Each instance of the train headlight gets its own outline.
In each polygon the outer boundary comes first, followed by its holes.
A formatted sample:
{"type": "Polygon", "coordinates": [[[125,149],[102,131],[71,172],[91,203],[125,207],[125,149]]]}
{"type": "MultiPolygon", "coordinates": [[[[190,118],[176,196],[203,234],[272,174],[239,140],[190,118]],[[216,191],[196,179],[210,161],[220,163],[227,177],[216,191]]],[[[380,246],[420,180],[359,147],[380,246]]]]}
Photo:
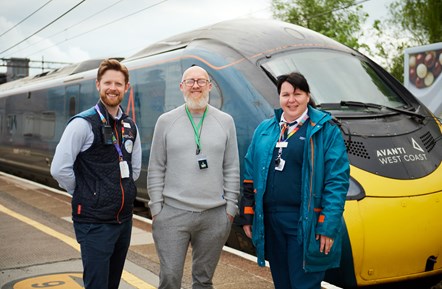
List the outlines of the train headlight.
{"type": "Polygon", "coordinates": [[[350,177],[349,187],[346,199],[349,200],[359,200],[364,198],[365,196],[365,192],[363,188],[354,178],[350,177]]]}

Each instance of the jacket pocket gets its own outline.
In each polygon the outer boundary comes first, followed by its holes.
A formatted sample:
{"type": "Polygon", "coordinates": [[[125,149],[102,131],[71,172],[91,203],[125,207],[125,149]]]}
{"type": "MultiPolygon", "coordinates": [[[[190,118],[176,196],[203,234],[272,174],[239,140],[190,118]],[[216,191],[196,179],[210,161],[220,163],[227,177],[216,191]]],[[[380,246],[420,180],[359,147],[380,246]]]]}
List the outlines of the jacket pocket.
{"type": "Polygon", "coordinates": [[[324,271],[327,269],[339,266],[340,260],[342,242],[342,238],[340,236],[340,232],[334,241],[329,253],[320,252],[320,238],[316,241],[316,228],[318,220],[320,213],[315,211],[314,219],[311,223],[308,234],[307,241],[305,244],[304,253],[304,259],[305,263],[304,268],[306,272],[313,272],[324,271]]]}

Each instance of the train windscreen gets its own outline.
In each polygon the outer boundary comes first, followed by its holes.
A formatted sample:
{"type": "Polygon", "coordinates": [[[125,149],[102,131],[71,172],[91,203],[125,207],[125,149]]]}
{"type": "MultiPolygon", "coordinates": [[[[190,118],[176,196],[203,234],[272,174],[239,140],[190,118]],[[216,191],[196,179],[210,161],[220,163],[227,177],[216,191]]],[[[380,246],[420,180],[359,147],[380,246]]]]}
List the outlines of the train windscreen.
{"type": "Polygon", "coordinates": [[[336,51],[318,49],[316,50],[301,50],[272,55],[272,57],[265,60],[260,64],[266,71],[274,77],[296,71],[302,73],[306,78],[309,83],[312,97],[318,105],[325,103],[339,103],[342,101],[347,101],[376,104],[376,105],[399,108],[406,105],[405,101],[385,82],[368,63],[352,55],[336,51]]]}

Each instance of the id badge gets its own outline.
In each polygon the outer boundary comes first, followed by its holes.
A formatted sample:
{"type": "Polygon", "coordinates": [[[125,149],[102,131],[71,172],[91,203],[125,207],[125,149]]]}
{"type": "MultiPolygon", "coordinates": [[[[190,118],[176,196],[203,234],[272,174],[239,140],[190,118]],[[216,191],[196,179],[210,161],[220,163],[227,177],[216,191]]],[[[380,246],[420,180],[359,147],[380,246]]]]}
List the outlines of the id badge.
{"type": "Polygon", "coordinates": [[[121,178],[129,178],[129,167],[127,161],[120,161],[119,164],[120,166],[120,170],[121,178]]]}
{"type": "Polygon", "coordinates": [[[286,142],[277,142],[276,147],[277,148],[287,148],[288,143],[286,142]]]}
{"type": "Polygon", "coordinates": [[[207,158],[203,155],[197,155],[197,159],[198,163],[200,169],[207,169],[208,167],[207,158]]]}
{"type": "Polygon", "coordinates": [[[283,171],[285,163],[285,160],[281,158],[280,157],[279,161],[275,167],[275,170],[279,171],[283,171]]]}

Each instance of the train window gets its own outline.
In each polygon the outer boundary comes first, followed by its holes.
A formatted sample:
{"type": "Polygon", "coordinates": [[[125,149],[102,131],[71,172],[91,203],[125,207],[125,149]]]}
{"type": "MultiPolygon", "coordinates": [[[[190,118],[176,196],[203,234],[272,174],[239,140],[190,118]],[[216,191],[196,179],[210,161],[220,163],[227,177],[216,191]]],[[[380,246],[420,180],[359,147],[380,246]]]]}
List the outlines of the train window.
{"type": "Polygon", "coordinates": [[[39,123],[39,135],[40,135],[42,139],[51,139],[54,137],[55,133],[55,121],[56,117],[55,112],[42,112],[40,116],[39,123]]]}
{"type": "Polygon", "coordinates": [[[23,116],[23,136],[38,138],[45,139],[51,139],[54,137],[55,129],[55,112],[42,112],[41,114],[29,113],[25,113],[23,116]]]}
{"type": "Polygon", "coordinates": [[[37,124],[35,123],[34,114],[32,113],[24,113],[23,118],[23,135],[26,136],[32,136],[35,134],[34,129],[34,124],[37,124]]]}
{"type": "Polygon", "coordinates": [[[270,59],[261,64],[274,77],[295,71],[301,72],[309,82],[312,95],[317,104],[326,103],[339,103],[342,101],[357,101],[393,107],[400,107],[405,105],[404,101],[376,72],[369,64],[349,54],[328,50],[303,50],[298,52],[292,52],[275,55],[270,59]]]}
{"type": "Polygon", "coordinates": [[[65,90],[66,95],[69,100],[67,112],[68,110],[70,118],[80,111],[80,103],[79,99],[80,89],[80,85],[76,84],[77,85],[71,85],[66,87],[66,92],[65,90]]]}
{"type": "MultiPolygon", "coordinates": [[[[123,102],[129,104],[129,100],[133,103],[139,105],[135,105],[135,109],[139,108],[138,113],[139,116],[143,115],[143,118],[148,117],[152,114],[156,116],[153,120],[155,122],[158,116],[165,111],[166,86],[171,86],[169,71],[167,63],[166,65],[156,66],[138,70],[132,71],[130,76],[131,82],[135,84],[130,89],[123,102]],[[131,100],[131,92],[133,96],[131,100]]],[[[127,106],[126,111],[130,108],[127,106]]]]}
{"type": "MultiPolygon", "coordinates": [[[[122,103],[123,108],[135,119],[133,113],[137,120],[143,119],[143,122],[137,121],[137,125],[140,131],[143,131],[142,138],[142,143],[149,147],[151,143],[154,127],[158,117],[163,113],[176,107],[179,102],[183,103],[183,99],[180,93],[179,87],[180,77],[180,69],[179,62],[164,62],[158,65],[150,66],[130,71],[130,79],[132,84],[122,103]]],[[[148,159],[148,153],[143,154],[143,159],[148,159]]]]}
{"type": "Polygon", "coordinates": [[[220,88],[216,80],[211,77],[210,76],[212,84],[212,88],[210,92],[210,96],[209,101],[210,105],[211,105],[219,109],[221,109],[222,105],[223,105],[223,101],[220,88]]]}
{"type": "Polygon", "coordinates": [[[96,90],[95,81],[96,80],[91,80],[86,82],[82,82],[81,86],[80,84],[79,86],[79,102],[80,106],[79,108],[77,107],[78,111],[82,111],[87,109],[93,106],[97,103],[99,96],[96,90]]]}
{"type": "Polygon", "coordinates": [[[16,133],[17,129],[17,119],[15,114],[13,115],[8,115],[7,118],[7,129],[9,133],[9,134],[14,135],[16,133]]]}
{"type": "Polygon", "coordinates": [[[50,88],[43,94],[42,98],[47,98],[47,106],[42,108],[47,110],[56,112],[57,116],[59,122],[64,124],[67,120],[67,113],[66,111],[67,107],[65,104],[65,91],[65,87],[63,86],[60,86],[56,87],[50,88]]]}
{"type": "Polygon", "coordinates": [[[167,76],[166,81],[165,107],[165,111],[171,110],[183,104],[184,102],[183,96],[181,91],[180,91],[179,87],[181,80],[181,68],[178,63],[174,63],[174,65],[167,70],[170,72],[166,72],[171,74],[167,76]]]}
{"type": "Polygon", "coordinates": [[[77,97],[73,96],[69,98],[69,116],[71,117],[75,115],[76,113],[76,98],[77,97]]]}

